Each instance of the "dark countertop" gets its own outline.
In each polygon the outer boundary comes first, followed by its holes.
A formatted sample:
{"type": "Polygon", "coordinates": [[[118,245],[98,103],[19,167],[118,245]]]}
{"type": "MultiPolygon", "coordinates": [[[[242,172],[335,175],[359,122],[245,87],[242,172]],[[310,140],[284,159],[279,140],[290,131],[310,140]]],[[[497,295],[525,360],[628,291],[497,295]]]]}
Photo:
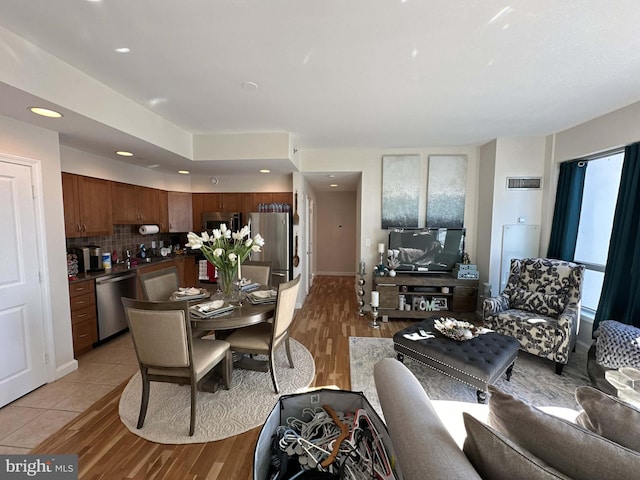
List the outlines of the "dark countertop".
{"type": "Polygon", "coordinates": [[[172,262],[178,258],[194,258],[194,255],[179,255],[181,256],[171,255],[173,256],[161,257],[153,257],[150,262],[142,261],[142,259],[136,258],[134,259],[138,261],[137,265],[132,266],[128,269],[124,263],[115,264],[111,269],[106,269],[103,271],[88,273],[79,273],[75,279],[69,278],[69,283],[84,281],[89,280],[94,280],[98,278],[120,274],[125,272],[134,271],[141,268],[153,265],[172,262]]]}

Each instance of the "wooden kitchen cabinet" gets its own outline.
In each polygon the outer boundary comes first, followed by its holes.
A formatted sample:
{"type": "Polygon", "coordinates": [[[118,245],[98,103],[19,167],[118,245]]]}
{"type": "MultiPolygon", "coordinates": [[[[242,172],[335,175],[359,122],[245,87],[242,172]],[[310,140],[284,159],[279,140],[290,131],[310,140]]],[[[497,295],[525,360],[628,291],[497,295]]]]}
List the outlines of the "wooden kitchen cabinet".
{"type": "Polygon", "coordinates": [[[242,212],[242,199],[243,193],[223,193],[222,196],[222,212],[227,212],[231,213],[236,212],[242,212]]]}
{"type": "Polygon", "coordinates": [[[98,341],[97,313],[96,309],[95,288],[95,280],[88,280],[86,281],[73,282],[69,286],[72,334],[74,355],[75,359],[82,354],[92,349],[94,344],[98,341]]]}
{"type": "Polygon", "coordinates": [[[208,193],[204,194],[201,194],[203,199],[203,212],[222,212],[223,210],[223,193],[208,193]]]}
{"type": "Polygon", "coordinates": [[[111,182],[100,179],[62,172],[63,203],[66,237],[108,236],[112,234],[111,182]]]}
{"type": "Polygon", "coordinates": [[[112,212],[112,224],[156,224],[160,223],[158,206],[159,202],[159,190],[151,188],[138,186],[119,182],[112,182],[112,195],[113,199],[112,212]]]}
{"type": "Polygon", "coordinates": [[[178,192],[168,192],[168,214],[169,232],[187,232],[192,231],[193,226],[192,195],[191,193],[178,192]]]}
{"type": "Polygon", "coordinates": [[[169,218],[168,195],[169,192],[162,190],[158,191],[158,223],[160,232],[164,233],[169,232],[169,218]]]}
{"type": "Polygon", "coordinates": [[[137,193],[136,197],[137,205],[137,209],[140,216],[139,221],[146,224],[159,224],[159,211],[158,207],[159,201],[159,190],[153,188],[143,187],[136,187],[137,193]]]}
{"type": "Polygon", "coordinates": [[[175,258],[179,279],[180,286],[187,287],[199,286],[198,275],[198,265],[196,262],[195,256],[191,255],[184,256],[180,256],[175,258]]]}

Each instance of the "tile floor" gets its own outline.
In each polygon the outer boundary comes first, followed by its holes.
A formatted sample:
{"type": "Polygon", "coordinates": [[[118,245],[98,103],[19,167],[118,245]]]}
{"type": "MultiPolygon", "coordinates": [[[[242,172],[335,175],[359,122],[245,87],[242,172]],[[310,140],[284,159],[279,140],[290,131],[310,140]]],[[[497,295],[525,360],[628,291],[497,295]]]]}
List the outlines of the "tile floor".
{"type": "Polygon", "coordinates": [[[0,409],[0,454],[25,454],[124,381],[131,377],[138,369],[136,357],[130,334],[121,335],[83,355],[78,360],[79,366],[77,370],[54,382],[43,386],[0,409]]]}

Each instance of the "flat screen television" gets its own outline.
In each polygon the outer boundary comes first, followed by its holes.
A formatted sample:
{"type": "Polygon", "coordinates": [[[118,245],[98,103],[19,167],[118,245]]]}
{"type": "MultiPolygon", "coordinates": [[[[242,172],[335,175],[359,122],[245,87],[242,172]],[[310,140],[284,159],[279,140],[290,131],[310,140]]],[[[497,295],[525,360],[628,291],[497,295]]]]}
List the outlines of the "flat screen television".
{"type": "Polygon", "coordinates": [[[465,236],[466,230],[462,228],[422,228],[418,229],[389,229],[389,240],[388,249],[393,250],[401,265],[395,270],[400,273],[442,273],[454,271],[455,264],[463,262],[465,236]]]}

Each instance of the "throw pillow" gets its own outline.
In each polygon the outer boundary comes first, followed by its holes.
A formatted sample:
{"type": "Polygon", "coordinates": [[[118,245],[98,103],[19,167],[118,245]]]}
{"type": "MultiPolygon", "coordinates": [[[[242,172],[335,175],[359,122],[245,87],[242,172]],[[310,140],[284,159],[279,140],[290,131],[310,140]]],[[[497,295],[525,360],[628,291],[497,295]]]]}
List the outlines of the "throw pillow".
{"type": "Polygon", "coordinates": [[[464,423],[467,435],[463,447],[463,451],[476,470],[484,480],[503,479],[507,480],[516,479],[540,480],[555,479],[568,479],[570,478],[553,469],[524,449],[520,447],[498,432],[483,423],[468,413],[463,413],[464,423]]]}
{"type": "Polygon", "coordinates": [[[509,302],[511,308],[515,308],[539,314],[556,318],[566,309],[566,296],[530,291],[516,287],[511,290],[509,302]]]}
{"type": "Polygon", "coordinates": [[[640,452],[640,410],[618,399],[589,386],[577,387],[575,395],[577,402],[583,410],[576,419],[577,423],[591,431],[627,448],[640,452]]]}
{"type": "Polygon", "coordinates": [[[612,320],[600,321],[596,334],[596,362],[603,367],[615,369],[623,367],[631,367],[640,368],[640,344],[638,340],[640,336],[640,328],[625,324],[612,320]]]}
{"type": "Polygon", "coordinates": [[[578,425],[546,413],[489,385],[488,389],[490,393],[488,423],[515,443],[540,459],[551,467],[572,478],[588,480],[596,478],[602,480],[610,479],[615,480],[637,478],[640,471],[640,454],[625,447],[621,446],[578,425]]]}

